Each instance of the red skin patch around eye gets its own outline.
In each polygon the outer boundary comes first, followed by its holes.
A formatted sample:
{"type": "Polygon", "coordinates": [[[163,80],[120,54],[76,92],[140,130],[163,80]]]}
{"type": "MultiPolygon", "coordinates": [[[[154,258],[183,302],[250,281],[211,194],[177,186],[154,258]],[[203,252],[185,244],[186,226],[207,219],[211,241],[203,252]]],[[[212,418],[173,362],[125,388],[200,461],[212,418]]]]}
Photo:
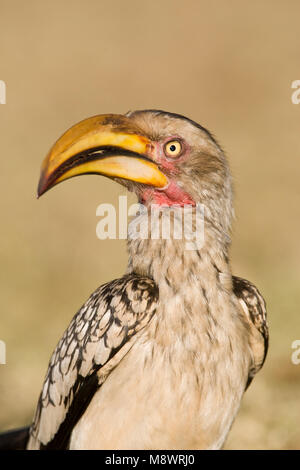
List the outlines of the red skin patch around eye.
{"type": "MultiPolygon", "coordinates": [[[[145,189],[140,196],[140,203],[144,204],[149,201],[152,203],[160,205],[171,206],[175,205],[182,206],[189,205],[196,206],[195,202],[188,193],[187,193],[178,186],[174,180],[170,179],[168,184],[165,188],[161,189],[150,187],[145,189]]],[[[188,157],[190,150],[189,145],[182,143],[184,146],[184,152],[182,156],[176,159],[167,158],[164,152],[164,145],[171,140],[181,140],[179,136],[170,136],[161,142],[152,142],[148,149],[148,155],[152,160],[156,161],[162,170],[167,170],[172,176],[178,174],[179,170],[175,163],[186,160],[188,157]]]]}

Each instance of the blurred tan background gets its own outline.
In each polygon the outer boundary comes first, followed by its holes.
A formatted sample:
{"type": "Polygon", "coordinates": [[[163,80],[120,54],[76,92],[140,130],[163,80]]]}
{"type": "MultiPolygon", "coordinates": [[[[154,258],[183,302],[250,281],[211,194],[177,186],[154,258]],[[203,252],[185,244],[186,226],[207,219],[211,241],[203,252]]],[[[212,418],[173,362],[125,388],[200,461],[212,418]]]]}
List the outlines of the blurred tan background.
{"type": "Polygon", "coordinates": [[[291,104],[291,82],[300,78],[299,1],[254,0],[164,1],[127,0],[43,1],[0,0],[0,77],[7,85],[7,105],[0,105],[1,225],[0,256],[0,337],[7,345],[7,365],[0,365],[0,430],[23,425],[31,421],[50,355],[72,316],[97,286],[123,274],[127,262],[126,245],[123,241],[101,241],[96,238],[96,207],[102,202],[117,203],[119,194],[126,194],[117,184],[100,177],[82,177],[63,184],[37,201],[35,195],[41,162],[49,148],[62,132],[81,119],[99,113],[124,113],[130,109],[156,108],[184,114],[205,126],[214,133],[228,154],[235,181],[236,199],[236,219],[233,236],[232,256],[234,272],[255,282],[265,296],[268,307],[271,342],[266,364],[245,395],[241,409],[225,447],[229,449],[300,449],[300,367],[291,363],[292,341],[300,338],[299,308],[300,302],[299,276],[300,192],[300,105],[291,104]]]}

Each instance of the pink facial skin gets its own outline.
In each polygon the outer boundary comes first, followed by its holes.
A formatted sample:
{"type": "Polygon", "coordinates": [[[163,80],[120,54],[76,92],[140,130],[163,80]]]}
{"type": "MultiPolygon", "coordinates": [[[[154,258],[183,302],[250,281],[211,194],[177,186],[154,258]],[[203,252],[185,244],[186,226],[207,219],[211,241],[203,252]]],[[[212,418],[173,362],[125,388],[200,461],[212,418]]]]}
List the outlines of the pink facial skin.
{"type": "Polygon", "coordinates": [[[149,188],[145,189],[141,195],[140,202],[143,204],[150,200],[154,204],[169,206],[178,205],[183,207],[185,205],[190,205],[194,206],[196,205],[194,200],[173,181],[172,179],[165,189],[149,188]]]}
{"type": "MultiPolygon", "coordinates": [[[[157,162],[158,166],[163,170],[167,170],[170,175],[174,176],[178,173],[178,169],[176,163],[181,162],[187,159],[190,152],[189,146],[178,136],[170,136],[162,141],[153,143],[149,149],[148,154],[151,159],[157,162]],[[173,141],[174,140],[179,140],[182,146],[182,154],[177,158],[167,157],[164,152],[164,148],[167,142],[173,141]]],[[[150,200],[154,204],[169,206],[176,205],[180,206],[189,205],[196,206],[195,202],[188,193],[184,191],[179,187],[174,179],[169,177],[169,183],[166,187],[161,189],[153,188],[146,188],[141,195],[140,202],[143,204],[150,200]]]]}

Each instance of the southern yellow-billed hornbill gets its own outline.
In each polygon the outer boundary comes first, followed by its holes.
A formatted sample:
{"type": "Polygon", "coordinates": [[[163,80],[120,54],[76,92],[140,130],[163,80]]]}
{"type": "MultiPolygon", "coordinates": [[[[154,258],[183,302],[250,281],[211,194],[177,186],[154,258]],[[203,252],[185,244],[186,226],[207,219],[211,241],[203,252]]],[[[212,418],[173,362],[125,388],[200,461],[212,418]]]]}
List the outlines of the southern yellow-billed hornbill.
{"type": "Polygon", "coordinates": [[[211,134],[198,124],[180,115],[156,110],[130,112],[126,115],[100,115],[85,120],[72,127],[55,143],[43,164],[38,190],[39,196],[59,182],[77,175],[92,173],[108,176],[135,192],[138,198],[149,210],[140,214],[140,226],[149,227],[150,207],[160,214],[155,223],[162,224],[162,214],[172,211],[173,224],[182,222],[182,212],[188,204],[195,214],[197,203],[204,205],[204,242],[187,250],[186,240],[176,236],[166,239],[147,236],[132,238],[128,241],[129,261],[127,273],[121,278],[105,284],[95,291],[73,319],[53,353],[30,431],[23,430],[2,437],[7,446],[34,449],[221,449],[240,404],[243,393],[263,363],[267,351],[268,333],[264,300],[252,283],[232,275],[228,258],[232,212],[232,183],[227,161],[221,148],[211,134]]]}

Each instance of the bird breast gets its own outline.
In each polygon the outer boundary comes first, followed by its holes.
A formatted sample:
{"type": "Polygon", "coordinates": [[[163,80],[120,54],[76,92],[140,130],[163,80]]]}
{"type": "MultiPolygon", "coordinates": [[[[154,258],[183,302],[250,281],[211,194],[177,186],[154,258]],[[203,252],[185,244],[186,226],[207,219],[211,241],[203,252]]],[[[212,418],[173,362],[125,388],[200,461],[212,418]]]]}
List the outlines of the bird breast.
{"type": "Polygon", "coordinates": [[[237,411],[246,383],[250,360],[250,355],[243,338],[246,334],[245,328],[242,322],[237,321],[238,316],[229,294],[221,293],[215,297],[214,314],[210,314],[210,307],[200,285],[195,284],[184,298],[181,294],[169,296],[168,301],[160,304],[157,313],[146,330],[141,331],[133,346],[122,361],[122,366],[113,370],[93,398],[87,410],[73,430],[70,447],[76,449],[213,449],[221,447],[237,411]],[[218,308],[222,310],[222,317],[217,320],[218,308]]]}

